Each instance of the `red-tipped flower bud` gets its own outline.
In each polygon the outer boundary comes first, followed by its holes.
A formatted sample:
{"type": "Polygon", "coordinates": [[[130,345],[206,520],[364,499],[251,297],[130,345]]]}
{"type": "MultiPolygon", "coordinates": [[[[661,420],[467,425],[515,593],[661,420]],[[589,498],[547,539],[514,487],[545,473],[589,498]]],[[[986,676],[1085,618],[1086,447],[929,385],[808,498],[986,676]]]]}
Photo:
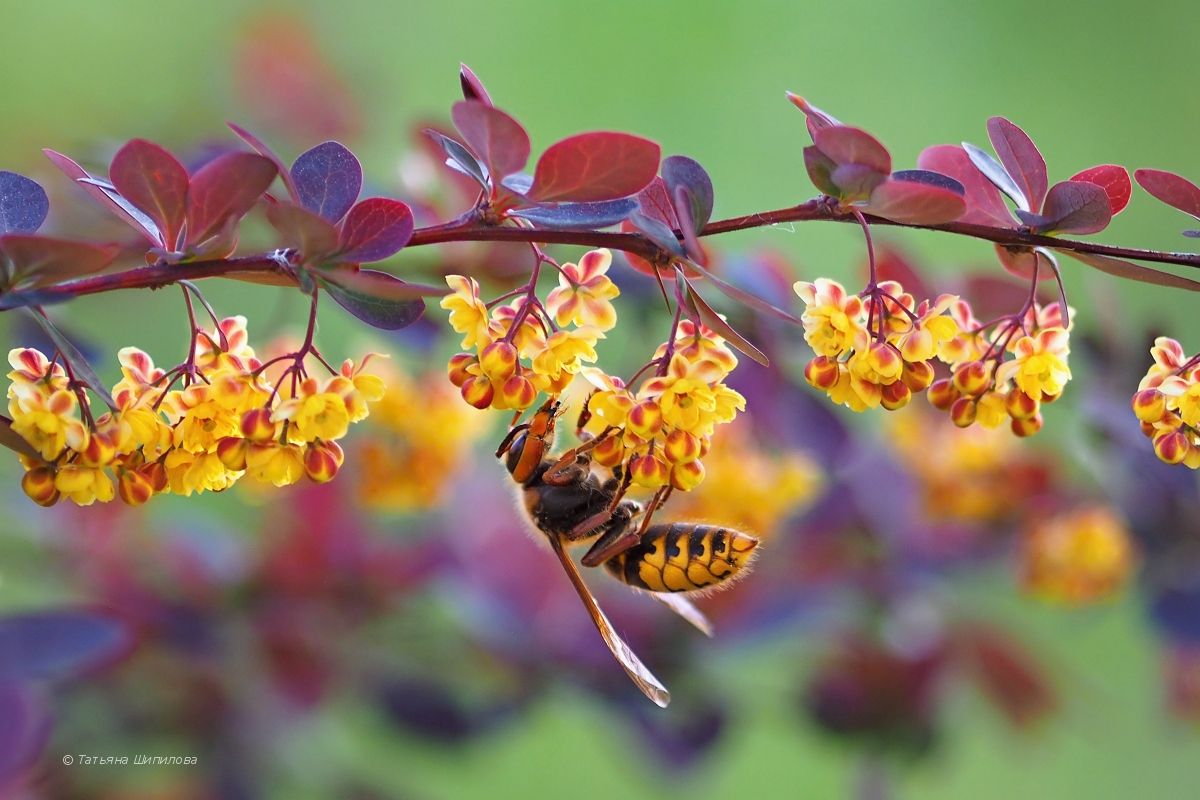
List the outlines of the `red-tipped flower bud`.
{"type": "Polygon", "coordinates": [[[964,395],[978,396],[986,391],[991,382],[991,374],[987,365],[981,361],[971,361],[960,365],[955,369],[953,380],[955,388],[964,395]]]}
{"type": "Polygon", "coordinates": [[[486,376],[470,376],[461,387],[461,395],[467,403],[479,409],[485,409],[491,406],[495,393],[493,384],[486,376]]]}
{"type": "Polygon", "coordinates": [[[633,483],[648,488],[656,488],[666,484],[669,479],[668,468],[664,462],[652,454],[644,454],[633,459],[630,463],[630,472],[633,483]]]}
{"type": "Polygon", "coordinates": [[[46,507],[53,506],[58,500],[60,495],[55,485],[55,475],[53,469],[48,466],[38,466],[26,472],[22,479],[21,484],[23,490],[29,498],[39,505],[46,507]]]}
{"type": "Polygon", "coordinates": [[[241,471],[247,469],[247,454],[250,444],[249,440],[239,437],[224,437],[218,442],[216,451],[218,458],[225,467],[232,471],[241,471]]]}
{"type": "Polygon", "coordinates": [[[450,380],[453,385],[460,388],[471,375],[467,370],[469,367],[479,363],[477,358],[473,354],[467,353],[458,353],[450,358],[447,367],[447,372],[450,380]]]}
{"type": "Polygon", "coordinates": [[[808,362],[804,371],[805,378],[813,387],[827,391],[837,384],[840,371],[838,361],[824,356],[817,356],[808,362]]]}
{"type": "Polygon", "coordinates": [[[1133,395],[1132,406],[1135,416],[1143,423],[1154,423],[1159,421],[1167,414],[1166,401],[1166,396],[1157,389],[1152,388],[1139,391],[1133,395]]]}
{"type": "Polygon", "coordinates": [[[1012,388],[1005,399],[1005,410],[1013,420],[1028,420],[1038,416],[1040,409],[1040,401],[1026,394],[1017,388],[1012,388]]]}
{"type": "Polygon", "coordinates": [[[700,438],[686,431],[680,430],[674,430],[665,439],[663,453],[668,462],[678,465],[695,461],[701,457],[701,450],[702,446],[700,438]]]}
{"type": "Polygon", "coordinates": [[[1192,446],[1188,439],[1187,435],[1177,430],[1163,433],[1156,437],[1153,443],[1156,454],[1163,461],[1169,464],[1177,464],[1183,462],[1187,457],[1192,446]]]}
{"type": "Polygon", "coordinates": [[[932,383],[928,390],[927,397],[930,403],[936,408],[943,411],[949,411],[952,406],[961,396],[960,392],[956,389],[951,379],[941,379],[932,383]]]}
{"type": "Polygon", "coordinates": [[[957,426],[963,428],[969,427],[975,422],[977,415],[977,401],[969,397],[961,397],[953,403],[950,409],[950,417],[952,422],[957,426]]]}
{"type": "Polygon", "coordinates": [[[277,424],[271,420],[271,412],[269,408],[262,407],[249,410],[243,414],[240,424],[241,431],[244,437],[254,443],[265,443],[274,439],[277,433],[277,424]]]}
{"type": "Polygon", "coordinates": [[[705,476],[705,469],[700,459],[689,462],[678,464],[671,469],[670,476],[670,485],[676,489],[683,491],[689,491],[697,487],[703,480],[705,476]]]}
{"type": "Polygon", "coordinates": [[[517,372],[519,357],[517,349],[513,344],[502,340],[493,342],[485,347],[480,353],[479,362],[484,374],[497,383],[501,383],[505,381],[517,372]]]}
{"type": "Polygon", "coordinates": [[[935,371],[928,361],[918,361],[914,362],[905,362],[901,378],[913,393],[918,393],[928,388],[935,379],[935,371]]]}
{"type": "Polygon", "coordinates": [[[318,441],[308,445],[304,458],[305,472],[309,479],[318,483],[324,483],[333,479],[344,462],[344,451],[335,441],[318,441]]]}
{"type": "Polygon", "coordinates": [[[626,424],[627,429],[642,439],[651,439],[662,429],[663,421],[661,409],[657,401],[650,399],[638,402],[629,411],[626,424]]]}
{"type": "Polygon", "coordinates": [[[908,385],[903,381],[898,381],[881,387],[881,404],[885,409],[890,411],[899,409],[907,405],[910,401],[912,396],[912,392],[908,385]]]}
{"type": "Polygon", "coordinates": [[[131,506],[140,506],[147,502],[154,494],[154,489],[147,477],[138,470],[122,469],[119,472],[117,490],[118,495],[123,502],[131,506]]]}
{"type": "Polygon", "coordinates": [[[1041,414],[1035,412],[1034,416],[1022,418],[1012,417],[1010,424],[1011,430],[1016,436],[1024,438],[1036,434],[1043,426],[1043,418],[1041,414]]]}

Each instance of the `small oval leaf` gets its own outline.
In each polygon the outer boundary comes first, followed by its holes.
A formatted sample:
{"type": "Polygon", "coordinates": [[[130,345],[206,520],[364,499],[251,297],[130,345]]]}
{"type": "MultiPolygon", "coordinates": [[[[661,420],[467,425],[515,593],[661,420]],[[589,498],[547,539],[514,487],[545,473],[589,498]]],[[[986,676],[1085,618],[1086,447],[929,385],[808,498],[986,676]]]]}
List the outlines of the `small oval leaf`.
{"type": "Polygon", "coordinates": [[[1142,168],[1135,171],[1134,178],[1143,189],[1160,201],[1200,220],[1200,188],[1186,178],[1168,171],[1142,168]]]}
{"type": "Polygon", "coordinates": [[[298,263],[312,264],[319,263],[326,257],[337,251],[339,244],[339,233],[335,225],[324,218],[305,208],[284,201],[267,206],[266,213],[269,223],[282,235],[281,243],[287,247],[296,249],[302,255],[298,263]]]}
{"type": "Polygon", "coordinates": [[[234,152],[217,157],[198,170],[192,177],[188,197],[187,236],[189,245],[198,244],[221,232],[230,220],[238,221],[247,214],[276,178],[278,170],[271,160],[261,155],[243,152],[234,152]]]}
{"type": "Polygon", "coordinates": [[[484,190],[489,187],[486,168],[463,145],[451,138],[433,129],[425,129],[423,133],[436,143],[447,156],[446,164],[452,169],[474,179],[484,190]]]}
{"type": "Polygon", "coordinates": [[[1047,194],[1042,215],[1021,215],[1034,232],[1042,235],[1054,233],[1089,234],[1103,230],[1111,222],[1112,215],[1107,194],[1104,189],[1093,183],[1078,181],[1063,181],[1054,185],[1047,194]]]}
{"type": "Polygon", "coordinates": [[[460,83],[465,100],[477,101],[489,106],[494,105],[489,94],[479,78],[465,63],[460,63],[460,83]]]}
{"type": "Polygon", "coordinates": [[[609,200],[636,194],[650,183],[658,173],[661,148],[657,143],[631,134],[612,132],[592,132],[569,137],[549,146],[536,165],[533,183],[528,193],[529,198],[539,202],[560,201],[587,202],[609,200]]]}
{"type": "Polygon", "coordinates": [[[856,164],[864,166],[884,175],[890,174],[892,167],[892,161],[889,152],[875,137],[858,128],[847,126],[828,126],[819,129],[813,136],[814,145],[837,165],[856,164]]]}
{"type": "Polygon", "coordinates": [[[935,145],[924,149],[916,161],[920,168],[935,171],[954,179],[963,187],[967,210],[957,221],[968,223],[1002,227],[1014,227],[1015,223],[999,190],[973,163],[963,147],[951,145],[935,145]]]}
{"type": "Polygon", "coordinates": [[[987,125],[990,140],[1001,164],[1012,178],[1029,204],[1027,210],[1038,213],[1046,196],[1048,184],[1047,170],[1044,158],[1032,140],[1020,127],[1003,117],[997,116],[989,119],[987,125]]]}
{"type": "Polygon", "coordinates": [[[69,157],[49,149],[44,149],[43,153],[58,169],[84,189],[88,195],[107,208],[124,222],[132,227],[151,242],[157,245],[161,239],[157,227],[151,220],[122,198],[108,182],[95,178],[69,157]]]}
{"type": "Polygon", "coordinates": [[[1102,272],[1119,277],[1144,283],[1195,292],[1200,290],[1200,282],[1169,273],[1153,269],[1121,259],[1097,254],[1060,249],[1056,250],[1102,272]]]}
{"type": "Polygon", "coordinates": [[[0,170],[0,233],[33,233],[40,227],[48,214],[49,208],[48,198],[44,190],[36,181],[14,172],[0,170]]]}
{"type": "Polygon", "coordinates": [[[904,224],[936,225],[956,221],[966,210],[963,187],[958,182],[941,175],[923,170],[910,170],[897,173],[874,189],[866,206],[869,213],[904,224]]]}
{"type": "Polygon", "coordinates": [[[300,199],[288,168],[279,156],[256,136],[243,128],[231,122],[227,122],[228,127],[240,138],[259,154],[269,159],[276,166],[278,174],[285,185],[293,202],[299,203],[300,199]]]}
{"type": "Polygon", "coordinates": [[[509,211],[509,215],[529,220],[539,226],[587,230],[599,229],[617,224],[624,220],[638,208],[638,202],[633,198],[621,198],[616,200],[591,203],[566,203],[536,206],[509,211]]]}
{"type": "Polygon", "coordinates": [[[403,202],[388,198],[377,197],[364,200],[353,207],[343,222],[340,237],[341,261],[362,263],[382,260],[401,250],[411,238],[414,226],[413,218],[410,208],[403,202]]]}
{"type": "MultiPolygon", "coordinates": [[[[428,287],[414,287],[387,273],[374,270],[339,270],[335,271],[323,271],[319,274],[321,285],[336,302],[360,320],[374,327],[385,330],[399,330],[416,322],[422,316],[426,305],[419,295],[428,294],[428,287]]],[[[437,294],[445,294],[445,289],[436,289],[437,294]]]]}
{"type": "Polygon", "coordinates": [[[32,234],[7,234],[0,237],[0,255],[8,264],[12,271],[12,284],[24,288],[38,288],[49,284],[98,272],[110,264],[119,252],[118,245],[100,245],[59,239],[32,234]]]}
{"type": "Polygon", "coordinates": [[[161,233],[163,246],[171,250],[175,249],[186,218],[189,177],[187,170],[170,152],[155,143],[141,139],[134,139],[125,144],[115,155],[109,167],[110,180],[115,189],[127,200],[153,220],[161,233]]]}
{"type": "Polygon", "coordinates": [[[1108,164],[1093,167],[1082,171],[1071,177],[1070,181],[1082,181],[1092,183],[1102,188],[1108,197],[1111,213],[1114,216],[1122,211],[1129,203],[1132,193],[1132,185],[1128,172],[1124,166],[1108,164]]]}
{"type": "Polygon", "coordinates": [[[362,186],[362,170],[360,162],[348,148],[335,141],[327,141],[312,148],[299,156],[290,170],[301,205],[332,223],[338,222],[357,200],[362,186]]]}
{"type": "MultiPolygon", "coordinates": [[[[696,161],[685,156],[675,155],[663,160],[661,169],[662,179],[669,196],[674,197],[677,186],[686,186],[690,194],[690,202],[687,210],[690,215],[697,234],[701,231],[712,215],[714,203],[714,193],[711,179],[706,170],[696,161]]],[[[677,213],[681,210],[676,208],[677,213]]]]}
{"type": "Polygon", "coordinates": [[[1011,199],[1020,210],[1030,211],[1030,203],[1025,194],[1005,168],[989,153],[968,142],[963,142],[962,146],[969,159],[981,173],[985,177],[997,188],[1011,199]]]}
{"type": "Polygon", "coordinates": [[[510,115],[492,106],[477,101],[465,100],[454,104],[451,114],[455,125],[473,152],[487,168],[492,180],[498,182],[508,175],[521,171],[528,161],[530,154],[530,140],[524,128],[510,115]]]}

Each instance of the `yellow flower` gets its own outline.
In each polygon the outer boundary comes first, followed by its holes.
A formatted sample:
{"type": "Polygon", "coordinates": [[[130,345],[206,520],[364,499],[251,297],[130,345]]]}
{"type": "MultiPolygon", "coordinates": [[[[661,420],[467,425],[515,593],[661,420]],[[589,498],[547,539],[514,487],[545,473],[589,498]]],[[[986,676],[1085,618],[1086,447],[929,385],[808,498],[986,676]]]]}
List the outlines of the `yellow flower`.
{"type": "Polygon", "coordinates": [[[665,421],[668,426],[701,436],[711,435],[716,420],[717,399],[705,376],[707,370],[701,365],[694,364],[678,354],[671,359],[666,376],[653,378],[645,383],[638,395],[639,399],[654,398],[658,400],[665,421]]]}
{"type": "Polygon", "coordinates": [[[578,264],[568,263],[562,265],[558,286],[547,295],[546,308],[560,326],[571,324],[596,327],[603,332],[615,327],[617,315],[611,301],[621,292],[606,274],[612,262],[611,252],[606,249],[597,249],[584,254],[578,264]]]}
{"type": "Polygon", "coordinates": [[[246,317],[239,315],[220,320],[219,331],[203,332],[197,338],[195,353],[195,364],[202,370],[213,368],[223,354],[236,358],[244,367],[253,368],[257,366],[256,352],[249,344],[247,321],[246,317]],[[226,347],[222,348],[221,333],[224,333],[226,347]]]}
{"type": "Polygon", "coordinates": [[[959,327],[954,318],[943,313],[960,298],[956,296],[943,294],[932,302],[924,301],[916,312],[917,320],[910,323],[906,330],[889,338],[899,349],[904,359],[909,362],[926,361],[943,352],[945,347],[959,335],[959,327]]]}
{"type": "Polygon", "coordinates": [[[72,464],[68,464],[59,468],[55,477],[55,488],[64,496],[81,506],[88,506],[96,501],[109,502],[115,497],[115,488],[111,478],[102,468],[72,464]]]}
{"type": "Polygon", "coordinates": [[[259,481],[270,483],[277,487],[293,484],[305,475],[304,449],[294,444],[280,445],[276,443],[252,444],[247,453],[247,474],[259,481]]]}
{"type": "Polygon", "coordinates": [[[594,362],[597,357],[595,347],[598,339],[605,337],[598,327],[587,326],[569,330],[560,330],[553,333],[547,340],[545,348],[534,357],[532,365],[535,372],[557,380],[563,372],[574,374],[580,370],[583,361],[594,362]]]}
{"type": "Polygon", "coordinates": [[[1021,550],[1022,582],[1026,591],[1040,599],[1074,605],[1088,604],[1108,599],[1118,593],[1128,581],[1136,560],[1133,544],[1123,522],[1108,507],[1096,506],[1074,510],[1036,523],[1026,534],[1021,550]]]}
{"type": "Polygon", "coordinates": [[[346,435],[350,421],[346,403],[341,395],[331,392],[321,392],[315,379],[310,378],[304,381],[297,396],[283,401],[276,407],[271,416],[271,422],[289,422],[288,439],[295,443],[305,443],[317,440],[336,440],[346,435]]]}
{"type": "MultiPolygon", "coordinates": [[[[520,356],[527,359],[532,358],[546,347],[546,334],[536,316],[536,312],[531,309],[524,317],[518,330],[511,340],[516,347],[520,356]]],[[[526,301],[524,297],[513,300],[510,304],[496,307],[492,312],[492,318],[488,329],[489,341],[505,339],[526,301]]],[[[487,343],[481,341],[481,346],[487,343]]]]}
{"type": "MultiPolygon", "coordinates": [[[[675,352],[694,362],[709,362],[719,368],[722,379],[738,365],[738,360],[723,338],[707,327],[686,319],[680,321],[675,338],[675,352]]],[[[664,357],[668,345],[663,342],[657,349],[654,355],[655,359],[664,357]]]]}
{"type": "Polygon", "coordinates": [[[79,451],[86,445],[87,432],[82,423],[75,415],[78,407],[76,395],[64,388],[47,393],[43,385],[28,383],[13,383],[9,390],[10,399],[9,410],[12,417],[12,429],[29,443],[47,461],[53,460],[68,447],[79,451]]]}
{"type": "Polygon", "coordinates": [[[848,295],[843,287],[835,281],[819,277],[815,282],[796,282],[793,287],[797,294],[806,303],[806,310],[802,316],[805,339],[818,355],[836,357],[852,348],[861,334],[865,333],[866,314],[862,299],[855,295],[848,295]]]}
{"type": "Polygon", "coordinates": [[[212,396],[211,387],[206,384],[197,384],[182,390],[171,391],[166,397],[163,406],[174,425],[173,442],[174,446],[192,453],[206,453],[215,451],[217,442],[224,437],[238,436],[240,431],[240,413],[218,401],[212,396]]]}
{"type": "Polygon", "coordinates": [[[487,307],[479,297],[479,283],[473,279],[458,275],[447,275],[446,281],[452,292],[440,301],[440,306],[449,311],[449,322],[455,331],[464,335],[461,346],[465,348],[472,348],[481,343],[486,344],[490,339],[488,328],[489,319],[487,307]]]}
{"type": "Polygon", "coordinates": [[[220,459],[216,452],[201,452],[195,453],[176,448],[168,452],[164,461],[169,487],[172,493],[188,496],[194,493],[208,491],[221,491],[232,485],[242,473],[229,470],[220,459]]]}
{"type": "Polygon", "coordinates": [[[1040,331],[1034,336],[1025,336],[1018,341],[1014,349],[1015,358],[1001,364],[996,373],[997,383],[1002,384],[1012,379],[1023,392],[1032,397],[1055,396],[1060,395],[1071,375],[1066,359],[1068,352],[1068,332],[1061,328],[1050,328],[1040,331]]]}

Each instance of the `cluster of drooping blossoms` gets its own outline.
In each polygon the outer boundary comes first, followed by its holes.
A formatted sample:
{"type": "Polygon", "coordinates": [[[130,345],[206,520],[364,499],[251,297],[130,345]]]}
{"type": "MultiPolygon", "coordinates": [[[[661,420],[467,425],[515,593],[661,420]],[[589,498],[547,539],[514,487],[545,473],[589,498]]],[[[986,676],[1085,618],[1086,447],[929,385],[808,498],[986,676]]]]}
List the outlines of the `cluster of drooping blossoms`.
{"type": "Polygon", "coordinates": [[[1083,605],[1110,599],[1127,585],[1137,561],[1135,549],[1124,522],[1107,506],[1096,505],[1083,507],[1048,517],[1039,517],[1025,533],[1020,549],[1021,582],[1026,593],[1043,600],[1070,605],[1083,605]]]}
{"type": "Polygon", "coordinates": [[[595,389],[586,402],[586,432],[601,438],[592,451],[594,460],[602,466],[620,467],[634,485],[654,489],[669,487],[683,491],[694,489],[706,477],[702,458],[707,455],[716,426],[733,421],[739,411],[745,410],[745,399],[723,382],[739,362],[721,337],[706,327],[685,319],[678,324],[673,341],[660,344],[651,363],[658,368],[635,389],[597,368],[585,368],[582,373],[595,389]]]}
{"type": "Polygon", "coordinates": [[[961,428],[977,423],[995,428],[1007,421],[1017,436],[1030,436],[1042,427],[1041,405],[1058,399],[1071,375],[1068,365],[1070,321],[1058,302],[1042,306],[1032,301],[1021,311],[981,326],[966,301],[948,293],[919,304],[895,281],[883,281],[859,295],[851,295],[836,281],[820,279],[813,283],[799,282],[794,286],[807,308],[802,318],[806,339],[818,355],[806,365],[805,376],[812,385],[827,392],[834,401],[857,411],[878,407],[894,410],[907,405],[913,393],[928,390],[928,400],[961,428]],[[947,365],[951,375],[937,379],[935,362],[947,365]]]}
{"type": "Polygon", "coordinates": [[[1200,355],[1188,358],[1179,342],[1167,337],[1157,337],[1150,352],[1154,362],[1141,381],[1132,401],[1133,409],[1146,436],[1152,439],[1155,452],[1162,461],[1172,464],[1182,463],[1193,469],[1200,467],[1200,355]]]}
{"type": "Polygon", "coordinates": [[[959,325],[949,312],[959,300],[950,294],[916,304],[897,281],[884,281],[862,295],[851,295],[837,281],[821,278],[813,282],[797,282],[793,287],[807,307],[802,317],[805,338],[817,355],[805,367],[805,375],[810,384],[827,392],[832,400],[859,412],[880,407],[893,411],[909,404],[913,394],[926,390],[936,378],[932,361],[939,359],[947,363],[957,356],[959,325]]]}
{"type": "Polygon", "coordinates": [[[566,263],[559,268],[560,285],[549,294],[544,306],[529,287],[508,304],[495,304],[491,310],[479,297],[479,285],[474,279],[452,274],[445,279],[453,292],[441,301],[441,307],[449,311],[450,325],[463,336],[461,347],[470,351],[453,355],[448,365],[449,376],[467,402],[478,408],[525,410],[534,404],[539,394],[560,395],[585,363],[596,361],[596,342],[616,324],[616,313],[611,302],[620,292],[607,275],[612,259],[610,251],[601,248],[582,255],[578,264],[566,263]]]}
{"type": "Polygon", "coordinates": [[[367,403],[383,395],[383,382],[346,360],[339,373],[322,382],[300,374],[300,362],[293,360],[276,389],[265,375],[265,367],[249,344],[243,316],[224,319],[216,332],[198,335],[191,359],[170,372],[156,367],[148,355],[135,347],[118,351],[123,376],[111,392],[115,408],[96,417],[86,394],[71,385],[62,366],[30,348],[10,352],[8,407],[13,429],[37,452],[21,456],[27,470],[21,486],[34,501],[48,507],[64,497],[80,505],[111,501],[116,495],[130,505],[140,505],[157,493],[189,494],[226,489],[245,476],[281,487],[306,477],[321,483],[333,479],[343,462],[343,451],[337,443],[347,432],[349,424],[367,417],[367,403]]]}

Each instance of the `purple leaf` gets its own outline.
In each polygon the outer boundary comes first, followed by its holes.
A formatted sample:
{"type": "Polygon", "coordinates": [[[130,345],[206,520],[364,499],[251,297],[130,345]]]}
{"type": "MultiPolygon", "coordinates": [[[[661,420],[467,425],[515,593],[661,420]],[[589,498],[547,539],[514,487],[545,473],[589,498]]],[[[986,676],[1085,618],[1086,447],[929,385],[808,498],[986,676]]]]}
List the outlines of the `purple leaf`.
{"type": "Polygon", "coordinates": [[[631,134],[612,132],[592,132],[569,137],[550,146],[537,162],[533,183],[528,194],[530,199],[538,202],[565,201],[585,202],[609,200],[637,194],[651,182],[658,173],[661,148],[657,143],[631,134]]]}
{"type": "Polygon", "coordinates": [[[540,226],[590,230],[602,228],[617,224],[625,219],[638,208],[638,203],[634,198],[628,197],[614,200],[591,203],[566,203],[536,206],[510,211],[508,215],[526,219],[540,226]]]}
{"type": "Polygon", "coordinates": [[[990,140],[1001,163],[1028,202],[1028,211],[1035,212],[1040,211],[1047,192],[1048,181],[1045,160],[1029,136],[1019,127],[1007,119],[997,116],[989,119],[987,125],[990,140]]]}
{"type": "MultiPolygon", "coordinates": [[[[692,219],[695,230],[699,233],[711,217],[714,203],[714,194],[711,179],[706,171],[698,162],[685,156],[675,155],[663,160],[661,170],[662,178],[669,197],[675,198],[676,187],[683,186],[687,187],[690,201],[686,210],[692,219]]],[[[678,215],[681,209],[676,205],[675,210],[678,215]]]]}
{"type": "Polygon", "coordinates": [[[332,223],[338,222],[354,204],[358,197],[362,184],[362,171],[360,163],[351,151],[336,141],[327,141],[312,148],[299,156],[290,171],[301,205],[332,223]]]}
{"type": "Polygon", "coordinates": [[[424,133],[443,149],[447,157],[446,164],[455,170],[473,179],[484,189],[489,188],[485,169],[475,157],[463,145],[451,138],[433,129],[425,129],[424,133]]]}
{"type": "Polygon", "coordinates": [[[115,245],[100,245],[59,239],[32,234],[14,234],[0,235],[0,254],[12,270],[11,279],[12,286],[24,284],[23,288],[35,288],[97,272],[110,264],[118,253],[119,247],[115,245]]]}
{"type": "Polygon", "coordinates": [[[364,200],[353,207],[343,222],[340,235],[341,261],[357,263],[372,262],[387,258],[402,249],[412,236],[414,225],[411,209],[402,201],[377,197],[364,200]]]}
{"type": "Polygon", "coordinates": [[[707,256],[699,241],[692,214],[689,210],[695,205],[691,197],[691,193],[688,186],[682,184],[675,187],[674,194],[674,203],[677,213],[685,251],[691,260],[706,267],[708,263],[707,256]]]}
{"type": "Polygon", "coordinates": [[[1120,259],[1096,254],[1059,249],[1058,251],[1100,271],[1114,276],[1149,284],[1191,291],[1200,291],[1200,282],[1169,273],[1163,272],[1120,259]]]}
{"type": "Polygon", "coordinates": [[[860,129],[847,126],[829,126],[818,129],[814,136],[814,145],[837,165],[854,164],[862,165],[884,175],[890,174],[892,167],[891,157],[886,148],[876,139],[868,133],[860,129]]]}
{"type": "Polygon", "coordinates": [[[327,270],[320,273],[321,283],[331,297],[354,316],[372,326],[384,330],[399,330],[416,322],[423,314],[426,305],[420,295],[437,294],[446,294],[444,289],[411,285],[387,273],[373,270],[327,270]]]}
{"type": "Polygon", "coordinates": [[[926,148],[919,156],[917,163],[919,167],[941,173],[955,179],[963,188],[967,208],[965,214],[957,220],[966,223],[1003,227],[1014,227],[1015,223],[999,191],[993,183],[985,177],[973,163],[964,148],[951,145],[937,145],[926,148]]]}
{"type": "Polygon", "coordinates": [[[49,203],[45,191],[36,181],[14,172],[0,170],[0,234],[12,232],[25,233],[33,233],[42,225],[49,211],[49,203]]]}
{"type": "Polygon", "coordinates": [[[1035,233],[1042,234],[1060,233],[1089,234],[1103,230],[1111,222],[1112,215],[1107,193],[1097,184],[1079,181],[1064,181],[1054,185],[1046,196],[1042,215],[1021,211],[1017,214],[1035,233]]]}
{"type": "Polygon", "coordinates": [[[866,207],[870,213],[901,223],[931,225],[948,223],[957,219],[966,211],[963,186],[956,181],[943,175],[925,170],[908,170],[894,173],[890,178],[875,188],[866,207]]]}
{"type": "Polygon", "coordinates": [[[114,188],[105,181],[96,179],[69,157],[49,149],[44,149],[43,153],[57,168],[83,188],[90,196],[104,206],[154,244],[160,244],[161,236],[152,221],[121,198],[114,188]]]}
{"type": "Polygon", "coordinates": [[[746,291],[727,282],[701,266],[693,264],[693,268],[713,283],[716,288],[731,299],[747,306],[759,312],[774,316],[787,322],[798,325],[802,324],[801,319],[746,291]]]}
{"type": "Polygon", "coordinates": [[[226,123],[233,132],[259,154],[271,160],[284,184],[293,202],[299,203],[300,199],[289,170],[280,157],[264,143],[253,134],[233,123],[226,123]]]}
{"type": "Polygon", "coordinates": [[[657,177],[635,196],[642,214],[663,223],[669,228],[678,228],[678,219],[671,199],[666,188],[665,181],[661,177],[657,177]]]}
{"type": "Polygon", "coordinates": [[[1128,172],[1123,166],[1109,164],[1096,166],[1082,171],[1071,177],[1070,181],[1082,181],[1092,183],[1101,187],[1107,194],[1112,216],[1120,213],[1129,203],[1132,193],[1132,186],[1128,172]]]}
{"type": "Polygon", "coordinates": [[[686,257],[686,252],[672,229],[662,222],[639,212],[630,215],[629,222],[637,231],[648,238],[661,249],[678,257],[686,257]]]}
{"type": "Polygon", "coordinates": [[[161,234],[162,245],[169,250],[177,249],[180,232],[186,219],[189,178],[186,168],[169,152],[157,144],[141,139],[134,139],[123,146],[114,156],[109,169],[111,183],[120,195],[153,220],[161,234]]]}
{"type": "Polygon", "coordinates": [[[130,646],[130,636],[125,626],[116,619],[87,611],[45,611],[0,618],[0,681],[21,681],[65,678],[96,667],[115,658],[130,646]]]}
{"type": "Polygon", "coordinates": [[[1160,201],[1200,220],[1200,187],[1180,175],[1167,171],[1143,168],[1135,171],[1134,178],[1143,189],[1160,201]]]}
{"type": "Polygon", "coordinates": [[[53,342],[63,360],[74,375],[75,380],[98,395],[112,411],[117,411],[117,406],[108,389],[99,379],[87,360],[74,344],[61,332],[37,309],[25,309],[26,313],[31,317],[53,342]]]}
{"type": "Polygon", "coordinates": [[[311,264],[318,263],[327,256],[337,251],[339,243],[339,232],[335,225],[308,209],[285,202],[278,202],[267,207],[266,212],[269,223],[281,234],[281,243],[300,252],[302,263],[311,264]]]}
{"type": "Polygon", "coordinates": [[[493,103],[488,92],[474,72],[464,63],[460,63],[460,83],[465,100],[477,101],[491,107],[493,103]]]}
{"type": "Polygon", "coordinates": [[[1019,209],[1028,211],[1030,206],[1029,201],[1013,179],[1004,168],[991,154],[968,142],[963,142],[962,146],[972,163],[994,186],[1010,198],[1019,209]]]}
{"type": "Polygon", "coordinates": [[[490,178],[498,186],[504,177],[522,170],[528,161],[530,154],[530,143],[528,135],[519,122],[501,110],[477,101],[466,100],[455,103],[452,109],[452,118],[456,127],[474,153],[487,168],[490,178]]]}
{"type": "Polygon", "coordinates": [[[223,155],[209,162],[192,176],[188,200],[188,244],[199,244],[220,232],[230,220],[237,221],[246,215],[265,192],[278,174],[276,166],[269,158],[252,153],[236,152],[223,155]]]}

